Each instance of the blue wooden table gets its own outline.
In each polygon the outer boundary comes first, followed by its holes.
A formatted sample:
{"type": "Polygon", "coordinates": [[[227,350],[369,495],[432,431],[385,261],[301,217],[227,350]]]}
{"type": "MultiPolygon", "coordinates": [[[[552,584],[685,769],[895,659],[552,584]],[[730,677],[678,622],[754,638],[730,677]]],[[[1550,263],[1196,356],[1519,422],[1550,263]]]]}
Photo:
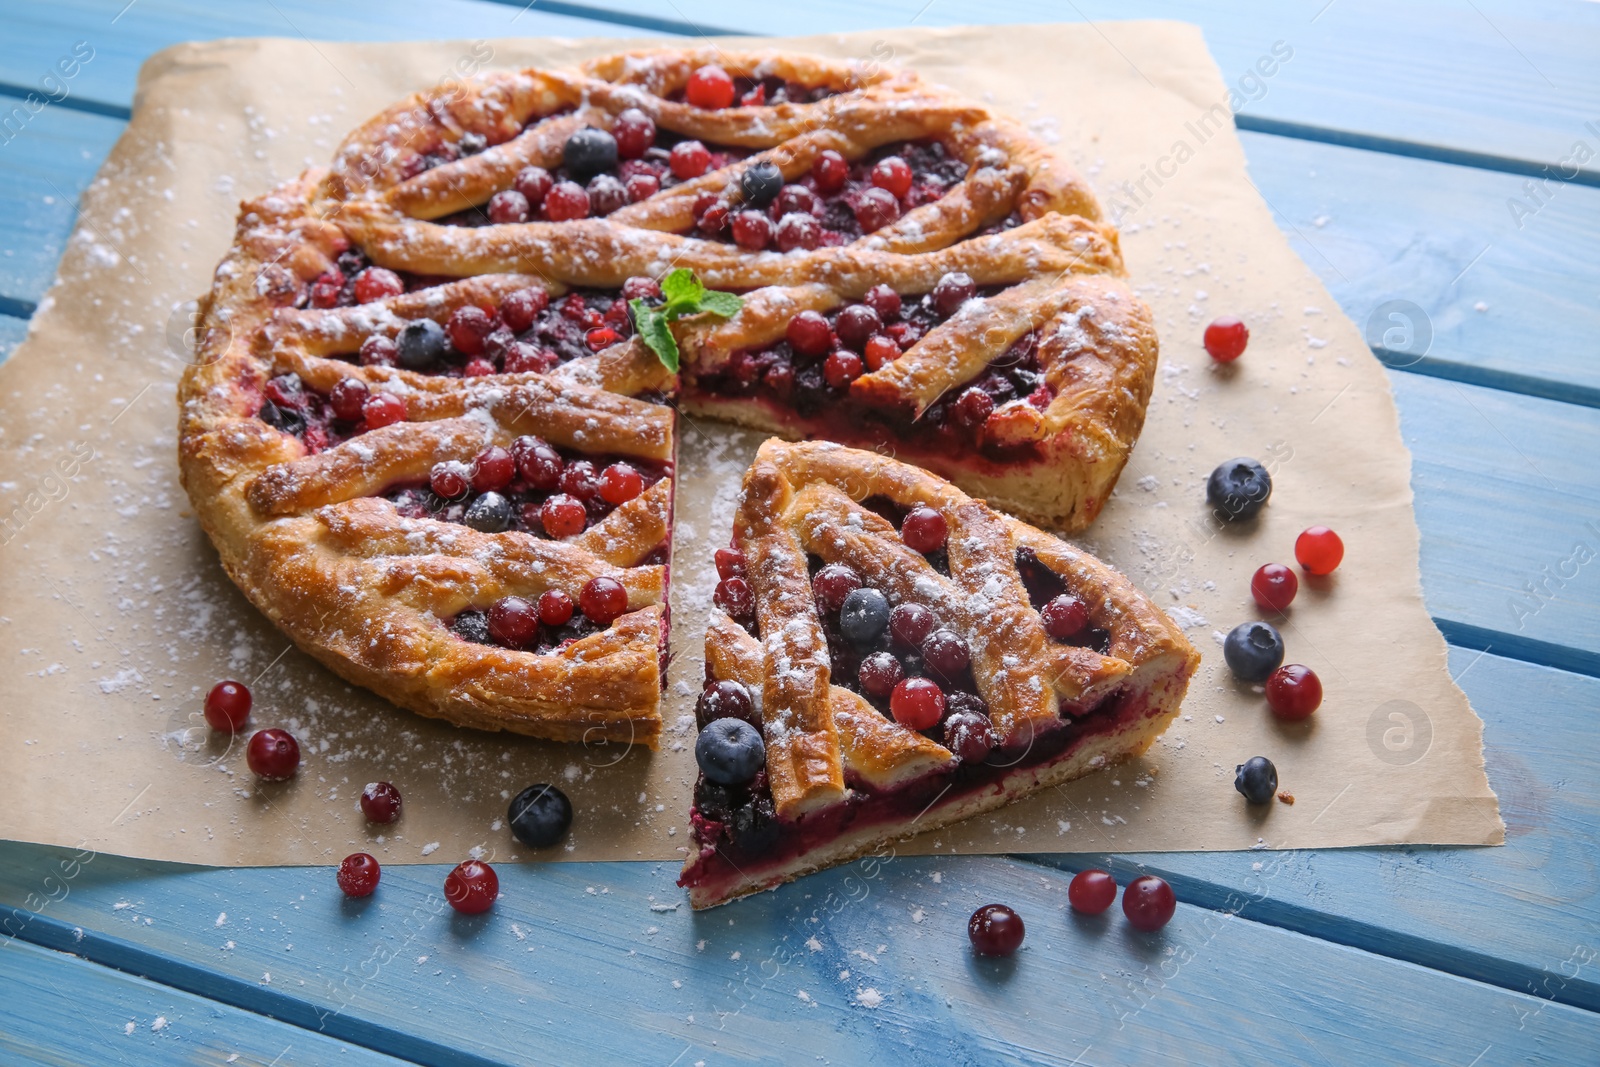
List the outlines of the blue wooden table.
{"type": "Polygon", "coordinates": [[[0,844],[0,1063],[176,1063],[862,1062],[873,1056],[907,1062],[1600,1064],[1600,254],[1600,5],[1509,0],[1064,3],[1027,0],[811,0],[789,5],[700,0],[393,4],[288,1],[232,6],[188,0],[59,0],[8,7],[0,40],[0,115],[21,104],[78,40],[95,48],[65,97],[0,133],[0,354],[20,341],[73,226],[75,203],[128,118],[138,64],[173,41],[241,35],[393,40],[442,37],[783,34],[895,26],[1162,17],[1199,23],[1224,73],[1246,70],[1273,40],[1291,41],[1296,57],[1237,117],[1255,181],[1292,242],[1360,326],[1395,299],[1422,308],[1432,340],[1425,354],[1372,330],[1375,357],[1386,361],[1411,450],[1427,604],[1452,647],[1450,668],[1484,718],[1488,769],[1508,827],[1505,848],[919,859],[828,872],[730,909],[691,915],[668,865],[616,863],[501,868],[504,895],[493,915],[466,920],[442,906],[443,867],[392,867],[377,898],[355,905],[300,869],[197,869],[0,844]],[[1156,939],[1066,909],[1068,872],[1093,864],[1162,874],[1182,901],[1175,921],[1156,939]],[[1003,965],[975,961],[961,932],[967,913],[992,899],[1012,903],[1029,919],[1028,949],[1003,965]]]}

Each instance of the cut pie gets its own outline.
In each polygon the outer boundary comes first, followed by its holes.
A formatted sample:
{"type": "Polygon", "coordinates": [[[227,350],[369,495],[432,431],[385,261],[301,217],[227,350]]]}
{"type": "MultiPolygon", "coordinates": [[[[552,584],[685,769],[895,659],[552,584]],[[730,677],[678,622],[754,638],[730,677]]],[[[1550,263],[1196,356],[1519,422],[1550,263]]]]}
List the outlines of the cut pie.
{"type": "Polygon", "coordinates": [[[695,908],[709,907],[868,852],[884,842],[951,823],[1143,752],[1175,716],[1200,657],[1177,627],[1123,576],[1065,542],[995,511],[927,472],[879,455],[826,443],[791,444],[770,440],[744,478],[730,549],[718,553],[717,607],[706,640],[706,684],[698,706],[700,778],[695,789],[691,850],[680,878],[695,908]]]}
{"type": "Polygon", "coordinates": [[[243,206],[234,245],[202,306],[197,359],[180,387],[180,459],[185,486],[229,573],[258,607],[331,668],[408,708],[468,725],[562,739],[597,737],[654,744],[659,734],[676,407],[796,437],[814,436],[876,447],[935,469],[997,505],[1058,528],[1081,529],[1103,506],[1142,425],[1157,353],[1149,312],[1126,288],[1116,235],[1071,167],[1013,123],[900,70],[799,56],[689,49],[620,53],[572,69],[494,73],[411,97],[351,133],[326,171],[312,171],[243,206]],[[692,315],[670,325],[682,375],[639,337],[630,304],[662,305],[661,279],[676,267],[744,300],[736,316],[692,315]]]}

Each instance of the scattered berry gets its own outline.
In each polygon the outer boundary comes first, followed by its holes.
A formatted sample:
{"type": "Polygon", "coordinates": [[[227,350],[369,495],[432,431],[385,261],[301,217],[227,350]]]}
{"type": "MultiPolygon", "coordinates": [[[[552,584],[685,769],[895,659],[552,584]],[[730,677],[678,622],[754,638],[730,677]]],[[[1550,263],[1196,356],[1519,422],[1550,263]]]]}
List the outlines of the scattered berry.
{"type": "Polygon", "coordinates": [[[698,140],[681,141],[670,150],[669,163],[673,175],[681,181],[687,181],[702,176],[710,169],[711,163],[710,151],[698,140]]]}
{"type": "Polygon", "coordinates": [[[720,578],[746,577],[746,561],[743,553],[733,548],[717,549],[714,555],[715,566],[720,578]]]}
{"type": "Polygon", "coordinates": [[[541,313],[549,306],[549,295],[543,288],[530,287],[514,291],[501,300],[500,315],[507,326],[516,333],[524,332],[532,327],[541,313]]]}
{"type": "Polygon", "coordinates": [[[443,327],[431,319],[421,319],[408,322],[396,339],[397,359],[400,366],[406,369],[418,371],[426,370],[442,358],[446,349],[446,335],[443,327]]]}
{"type": "Polygon", "coordinates": [[[617,164],[619,152],[617,140],[610,132],[591,127],[585,127],[574,132],[565,143],[563,150],[563,164],[577,182],[583,183],[600,174],[614,169],[617,164]]]}
{"type": "Polygon", "coordinates": [[[587,522],[588,513],[583,503],[570,495],[558,493],[549,497],[540,505],[539,514],[540,523],[546,534],[553,539],[565,539],[575,536],[583,531],[587,522]]]}
{"type": "Polygon", "coordinates": [[[1272,563],[1263,566],[1256,571],[1251,582],[1251,592],[1257,604],[1265,611],[1281,613],[1287,610],[1298,590],[1298,579],[1292,569],[1280,564],[1272,563]]]}
{"type": "Polygon", "coordinates": [[[828,352],[833,343],[832,329],[824,316],[816,311],[802,311],[791,318],[786,328],[786,338],[799,355],[816,357],[828,352]]]}
{"type": "Polygon", "coordinates": [[[888,156],[876,163],[870,171],[870,180],[873,185],[888,192],[897,198],[903,198],[910,190],[913,180],[912,170],[905,160],[898,156],[888,156]]]}
{"type": "Polygon", "coordinates": [[[490,608],[487,615],[489,634],[496,643],[510,649],[520,649],[529,645],[537,635],[540,622],[538,611],[533,603],[520,596],[507,596],[496,601],[490,608]]]}
{"type": "Polygon", "coordinates": [[[714,588],[713,601],[716,606],[734,619],[744,621],[753,619],[755,615],[755,599],[753,591],[746,580],[740,577],[732,577],[723,580],[714,588]]]}
{"type": "Polygon", "coordinates": [[[258,731],[251,738],[247,747],[247,763],[251,771],[259,777],[268,781],[286,780],[294,776],[300,761],[300,752],[298,744],[294,737],[282,729],[271,728],[258,731]]]}
{"type": "Polygon", "coordinates": [[[617,580],[608,576],[599,576],[587,581],[580,591],[579,606],[584,615],[599,625],[608,625],[628,610],[628,594],[623,585],[617,580]]]}
{"type": "Polygon", "coordinates": [[[890,633],[895,643],[907,649],[920,649],[923,643],[936,627],[936,619],[931,610],[919,604],[911,603],[902,603],[895,606],[890,615],[890,633]]]}
{"type": "Polygon", "coordinates": [[[941,277],[931,294],[933,307],[936,313],[942,318],[948,318],[953,315],[968,301],[976,297],[976,285],[971,276],[963,272],[950,272],[941,277]]]}
{"type": "Polygon", "coordinates": [[[1274,764],[1265,757],[1257,756],[1236,767],[1235,789],[1251,804],[1267,804],[1272,800],[1277,790],[1278,778],[1274,764]]]}
{"type": "Polygon", "coordinates": [[[530,210],[537,210],[542,205],[545,198],[554,186],[554,180],[548,171],[541,167],[530,165],[519,171],[514,182],[514,188],[524,196],[530,206],[530,210]]]}
{"type": "Polygon", "coordinates": [[[539,621],[547,626],[558,627],[566,624],[572,618],[575,608],[572,598],[564,591],[557,589],[549,589],[540,594],[536,604],[539,621]]]}
{"type": "Polygon", "coordinates": [[[352,422],[362,419],[364,403],[370,395],[370,390],[363,380],[352,377],[345,377],[335,384],[329,394],[330,406],[337,418],[352,422]]]}
{"type": "Polygon", "coordinates": [[[923,643],[921,649],[924,662],[931,671],[947,680],[956,680],[965,672],[970,664],[970,652],[966,641],[950,629],[935,629],[923,643]]]}
{"type": "Polygon", "coordinates": [[[977,909],[969,920],[968,928],[969,938],[975,951],[981,955],[992,956],[1010,956],[1021,947],[1025,934],[1023,921],[1013,909],[999,904],[990,904],[977,909]]]}
{"type": "Polygon", "coordinates": [[[379,335],[371,335],[363,341],[358,351],[358,359],[361,366],[376,366],[390,367],[398,365],[398,344],[392,339],[379,335]]]}
{"type": "Polygon", "coordinates": [[[358,274],[354,287],[354,296],[357,302],[363,304],[400,295],[404,292],[404,283],[397,273],[391,270],[379,267],[369,267],[358,274]]]}
{"type": "Polygon", "coordinates": [[[1267,502],[1273,489],[1270,473],[1255,459],[1240,457],[1221,464],[1208,477],[1206,492],[1208,501],[1223,521],[1238,521],[1252,519],[1267,502]]]}
{"type": "Polygon", "coordinates": [[[572,181],[564,181],[555,185],[544,198],[541,209],[543,217],[548,221],[569,221],[588,217],[590,210],[590,203],[588,194],[584,187],[572,181]]]}
{"type": "Polygon", "coordinates": [[[447,875],[444,885],[446,899],[457,912],[470,915],[483,913],[491,908],[498,896],[498,877],[488,864],[478,860],[470,860],[460,864],[447,875]]]}
{"type": "Polygon", "coordinates": [[[740,247],[748,251],[762,251],[771,243],[774,231],[773,222],[764,214],[754,209],[740,212],[733,216],[732,231],[735,243],[740,247]]]}
{"type": "Polygon", "coordinates": [[[685,87],[685,97],[688,103],[695,107],[711,110],[726,108],[733,104],[735,97],[735,85],[733,79],[722,67],[712,64],[698,68],[691,74],[685,87]]]}
{"type": "Polygon", "coordinates": [[[1285,652],[1284,642],[1277,630],[1268,623],[1253,621],[1237,625],[1227,636],[1224,642],[1224,658],[1235,677],[1243,682],[1262,682],[1282,663],[1285,652]]]}
{"type": "Polygon", "coordinates": [[[743,719],[729,717],[714,720],[700,731],[695,748],[696,759],[703,776],[716,784],[728,786],[745,785],[765,766],[765,746],[760,732],[743,719]]]}
{"type": "Polygon", "coordinates": [[[402,804],[401,794],[395,786],[388,782],[381,781],[367,784],[359,799],[361,810],[368,821],[380,824],[393,823],[400,815],[402,804]]]}
{"type": "Polygon", "coordinates": [[[628,177],[624,183],[624,190],[630,203],[637,203],[648,199],[660,191],[660,179],[653,174],[635,174],[628,177]]]}
{"type": "Polygon", "coordinates": [[[783,176],[776,164],[770,161],[759,161],[746,169],[740,179],[740,191],[745,202],[757,207],[765,207],[777,198],[784,186],[783,176]]]}
{"type": "Polygon", "coordinates": [[[1088,621],[1088,608],[1080,599],[1070,594],[1063,594],[1052,599],[1041,608],[1041,620],[1047,634],[1057,640],[1069,640],[1082,632],[1088,621]]]}
{"type": "Polygon", "coordinates": [[[367,428],[371,430],[406,421],[407,409],[405,401],[400,397],[391,393],[372,394],[363,404],[362,412],[367,428]]]}
{"type": "Polygon", "coordinates": [[[943,716],[945,708],[945,697],[939,686],[930,679],[917,677],[905,679],[896,685],[892,692],[890,700],[890,711],[895,720],[913,730],[926,730],[938,723],[943,716]]]}
{"type": "Polygon", "coordinates": [[[863,364],[860,356],[848,350],[840,349],[830,353],[823,364],[823,377],[827,384],[834,389],[844,389],[863,373],[863,364]]]}
{"type": "Polygon", "coordinates": [[[844,599],[839,610],[839,629],[844,638],[858,647],[871,647],[888,626],[891,608],[884,594],[876,589],[865,587],[851,591],[844,599]]]}
{"type": "Polygon", "coordinates": [[[490,221],[496,224],[515,224],[527,222],[531,213],[529,202],[525,196],[514,189],[497,192],[490,200],[487,206],[487,213],[490,221]]]}
{"type": "Polygon", "coordinates": [[[881,331],[883,324],[879,314],[866,304],[852,304],[841,310],[834,325],[840,341],[854,351],[861,352],[870,338],[881,331]]]}
{"type": "Polygon", "coordinates": [[[839,152],[829,149],[820,153],[812,165],[812,176],[817,190],[825,195],[835,193],[844,187],[849,177],[849,164],[839,152]]]}
{"type": "Polygon", "coordinates": [[[950,713],[944,720],[944,745],[965,763],[982,763],[994,748],[995,742],[991,720],[987,715],[975,710],[958,710],[950,713]]]}
{"type": "Polygon", "coordinates": [[[1116,900],[1117,887],[1114,877],[1104,870],[1090,869],[1076,873],[1068,886],[1069,903],[1075,911],[1088,915],[1098,915],[1104,913],[1116,900]]]}
{"type": "Polygon", "coordinates": [[[897,220],[900,214],[900,204],[893,194],[884,189],[873,187],[862,192],[854,207],[854,214],[858,224],[864,233],[871,233],[897,220]]]}
{"type": "Polygon", "coordinates": [[[601,174],[590,180],[586,188],[586,192],[589,198],[591,213],[596,216],[609,215],[630,203],[630,194],[621,180],[609,174],[601,174]]]}
{"type": "Polygon", "coordinates": [[[1302,532],[1296,540],[1295,549],[1296,559],[1307,572],[1313,575],[1328,575],[1341,564],[1344,553],[1343,542],[1337,533],[1324,526],[1313,526],[1302,532]]]}
{"type": "Polygon", "coordinates": [[[478,492],[499,491],[509,486],[516,476],[516,464],[510,452],[500,446],[490,446],[478,454],[470,467],[470,480],[472,488],[478,492]]]}
{"type": "Polygon", "coordinates": [[[712,722],[725,718],[739,719],[755,727],[759,722],[749,690],[741,683],[731,680],[714,680],[706,682],[697,701],[696,710],[697,725],[702,731],[712,722]]]}
{"type": "Polygon", "coordinates": [[[454,500],[463,496],[468,492],[471,482],[471,469],[465,464],[458,461],[443,461],[434,465],[430,472],[430,486],[434,493],[446,500],[454,500]]]}
{"type": "Polygon", "coordinates": [[[1266,697],[1272,712],[1280,718],[1293,721],[1306,719],[1319,707],[1323,696],[1322,686],[1317,675],[1307,667],[1297,664],[1289,664],[1279,668],[1271,674],[1266,683],[1266,697]]]}
{"type": "Polygon", "coordinates": [[[620,113],[613,124],[612,134],[615,139],[619,156],[624,159],[636,159],[642,157],[655,142],[657,131],[654,121],[641,109],[629,108],[620,113]]]}
{"type": "Polygon", "coordinates": [[[508,821],[515,837],[531,848],[544,848],[556,844],[568,833],[573,817],[573,810],[569,799],[561,790],[552,785],[540,783],[529,786],[511,800],[508,810],[508,821]]]}
{"type": "Polygon", "coordinates": [[[951,409],[951,415],[959,425],[975,430],[984,424],[995,409],[994,398],[987,392],[976,385],[964,390],[957,398],[951,409]]]}
{"type": "Polygon", "coordinates": [[[382,871],[378,862],[371,854],[357,853],[346,857],[337,869],[336,880],[341,891],[348,897],[360,898],[372,895],[379,882],[382,871]]]}
{"type": "Polygon", "coordinates": [[[820,600],[823,608],[827,613],[838,612],[848,594],[862,586],[861,576],[847,564],[835,563],[822,567],[812,579],[813,589],[820,600]]]}
{"type": "Polygon", "coordinates": [[[880,284],[871,288],[864,294],[862,302],[875,311],[883,322],[892,322],[900,318],[902,307],[902,300],[898,293],[886,285],[880,284]]]}
{"type": "Polygon", "coordinates": [[[632,465],[625,462],[610,464],[602,473],[600,479],[600,495],[603,500],[612,505],[620,505],[636,498],[643,492],[643,477],[632,465]]]}
{"type": "Polygon", "coordinates": [[[800,212],[792,212],[782,216],[775,232],[776,247],[783,253],[798,250],[815,250],[821,243],[822,232],[820,224],[812,214],[800,212]]]}
{"type": "Polygon", "coordinates": [[[534,488],[541,491],[549,491],[558,488],[565,465],[558,453],[544,441],[536,437],[521,437],[514,441],[511,450],[522,476],[534,488]]]}
{"type": "Polygon", "coordinates": [[[1215,320],[1206,327],[1204,334],[1204,347],[1215,361],[1225,363],[1230,362],[1238,358],[1245,350],[1249,337],[1249,330],[1242,321],[1235,317],[1225,316],[1215,320]]]}
{"type": "Polygon", "coordinates": [[[904,670],[898,659],[889,652],[875,652],[863,658],[858,670],[857,682],[863,693],[869,696],[881,699],[889,697],[895,688],[904,679],[904,670]]]}
{"type": "Polygon", "coordinates": [[[478,497],[469,504],[461,521],[470,528],[483,533],[499,533],[509,528],[512,521],[512,508],[507,498],[497,492],[487,492],[478,497]]]}
{"type": "Polygon", "coordinates": [[[1131,925],[1144,932],[1152,932],[1165,926],[1175,913],[1176,899],[1170,885],[1160,878],[1152,875],[1145,875],[1131,881],[1124,891],[1122,904],[1124,913],[1131,925]]]}
{"type": "Polygon", "coordinates": [[[218,731],[236,732],[247,722],[252,706],[252,694],[245,684],[231,680],[225,680],[214,685],[205,698],[203,708],[204,719],[211,728],[218,731]]]}
{"type": "Polygon", "coordinates": [[[942,513],[928,506],[918,506],[911,509],[902,520],[900,532],[903,543],[914,551],[926,554],[945,548],[948,536],[948,525],[942,513]]]}
{"type": "Polygon", "coordinates": [[[900,357],[902,351],[892,338],[881,334],[872,337],[866,343],[863,354],[865,364],[869,371],[876,371],[900,357]]]}

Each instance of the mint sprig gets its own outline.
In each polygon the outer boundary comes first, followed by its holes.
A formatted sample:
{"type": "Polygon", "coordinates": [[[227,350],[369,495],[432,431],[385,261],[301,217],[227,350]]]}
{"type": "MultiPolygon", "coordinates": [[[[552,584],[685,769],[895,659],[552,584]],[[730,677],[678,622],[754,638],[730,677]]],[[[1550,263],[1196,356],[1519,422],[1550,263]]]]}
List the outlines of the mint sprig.
{"type": "Polygon", "coordinates": [[[679,371],[680,351],[668,324],[684,316],[705,313],[728,319],[738,313],[745,302],[733,293],[709,290],[688,268],[676,268],[661,281],[664,303],[659,307],[651,307],[638,297],[629,302],[638,334],[669,371],[679,371]]]}

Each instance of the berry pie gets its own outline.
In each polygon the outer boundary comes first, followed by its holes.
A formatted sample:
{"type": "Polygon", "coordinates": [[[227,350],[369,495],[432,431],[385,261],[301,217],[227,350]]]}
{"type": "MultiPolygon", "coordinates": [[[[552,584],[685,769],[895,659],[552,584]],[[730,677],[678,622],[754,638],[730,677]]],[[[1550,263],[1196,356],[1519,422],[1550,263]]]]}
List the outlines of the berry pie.
{"type": "Polygon", "coordinates": [[[614,54],[573,69],[493,73],[410,97],[352,132],[327,169],[310,171],[242,207],[234,243],[203,303],[196,357],[180,388],[180,460],[185,486],[230,575],[264,613],[332,669],[406,707],[465,725],[567,740],[596,737],[655,745],[660,732],[676,408],[776,432],[874,447],[927,466],[998,506],[1057,528],[1082,529],[1106,501],[1144,420],[1158,350],[1149,312],[1127,287],[1115,233],[1072,168],[1014,123],[903,71],[802,56],[687,49],[614,54]],[[689,271],[707,301],[682,301],[668,282],[689,271]]]}
{"type": "Polygon", "coordinates": [[[1055,537],[1001,514],[924,470],[872,453],[819,442],[793,444],[769,440],[744,478],[730,548],[717,552],[716,607],[706,641],[706,682],[697,707],[699,776],[691,818],[693,847],[680,878],[695,908],[709,907],[857,856],[887,842],[988,810],[1143,752],[1174,718],[1200,658],[1181,631],[1122,575],[1055,537]]]}

